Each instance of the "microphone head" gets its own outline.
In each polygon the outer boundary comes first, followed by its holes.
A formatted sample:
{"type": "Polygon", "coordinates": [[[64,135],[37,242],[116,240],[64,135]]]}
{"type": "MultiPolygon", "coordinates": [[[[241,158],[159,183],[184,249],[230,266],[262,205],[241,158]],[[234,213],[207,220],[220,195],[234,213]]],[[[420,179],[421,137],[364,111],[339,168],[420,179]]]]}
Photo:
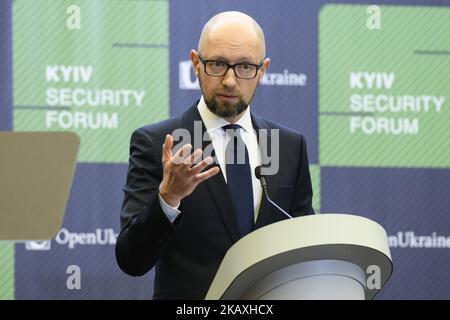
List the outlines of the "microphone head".
{"type": "Polygon", "coordinates": [[[261,179],[261,166],[257,166],[255,169],[255,176],[258,178],[256,179],[261,179]]]}

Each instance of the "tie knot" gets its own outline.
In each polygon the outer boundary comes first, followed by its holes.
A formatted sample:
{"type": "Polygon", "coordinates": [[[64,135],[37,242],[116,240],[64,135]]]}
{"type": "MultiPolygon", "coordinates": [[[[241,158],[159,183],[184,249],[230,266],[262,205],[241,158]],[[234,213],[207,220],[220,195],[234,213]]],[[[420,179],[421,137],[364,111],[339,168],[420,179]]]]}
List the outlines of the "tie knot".
{"type": "Polygon", "coordinates": [[[237,124],[227,124],[229,125],[222,126],[222,128],[224,131],[231,130],[236,131],[236,130],[241,128],[241,126],[237,124]]]}

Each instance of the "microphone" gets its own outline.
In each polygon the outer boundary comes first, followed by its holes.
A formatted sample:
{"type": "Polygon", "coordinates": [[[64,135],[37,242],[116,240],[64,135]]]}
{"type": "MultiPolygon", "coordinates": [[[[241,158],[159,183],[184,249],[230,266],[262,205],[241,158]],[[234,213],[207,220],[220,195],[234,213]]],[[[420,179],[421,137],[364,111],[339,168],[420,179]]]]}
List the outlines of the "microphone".
{"type": "Polygon", "coordinates": [[[267,183],[265,179],[265,176],[261,174],[261,166],[257,166],[255,169],[255,175],[260,181],[265,194],[267,199],[271,205],[272,204],[275,207],[285,215],[291,219],[294,218],[284,210],[274,202],[271,200],[268,194],[267,187],[267,183]]]}

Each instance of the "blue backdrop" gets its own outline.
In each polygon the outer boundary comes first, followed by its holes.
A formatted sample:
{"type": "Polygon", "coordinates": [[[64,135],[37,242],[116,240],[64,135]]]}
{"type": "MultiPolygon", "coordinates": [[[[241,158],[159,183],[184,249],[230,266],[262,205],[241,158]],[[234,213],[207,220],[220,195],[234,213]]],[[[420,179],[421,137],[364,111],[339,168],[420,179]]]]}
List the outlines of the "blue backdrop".
{"type": "MultiPolygon", "coordinates": [[[[252,104],[252,111],[301,132],[307,138],[310,163],[318,172],[315,195],[317,201],[316,210],[324,213],[331,212],[351,213],[365,216],[379,222],[389,234],[395,273],[377,299],[450,299],[450,293],[450,235],[448,186],[450,181],[450,168],[398,168],[335,166],[322,165],[319,160],[319,136],[319,14],[322,7],[330,3],[425,6],[441,7],[447,11],[448,1],[441,0],[427,1],[400,0],[388,1],[339,1],[257,0],[247,1],[231,0],[221,1],[189,0],[185,1],[169,1],[169,99],[170,115],[178,115],[188,108],[200,95],[189,62],[190,49],[195,48],[203,25],[215,13],[230,10],[242,11],[252,16],[261,24],[266,36],[267,56],[271,58],[269,73],[306,75],[306,83],[294,85],[266,80],[260,86],[252,104]],[[424,247],[417,244],[413,236],[439,235],[446,238],[447,245],[442,247],[424,247]]],[[[114,254],[114,242],[119,230],[119,214],[127,167],[126,163],[96,163],[78,162],[73,185],[62,228],[56,237],[47,243],[15,243],[12,264],[14,269],[13,280],[0,275],[0,285],[13,282],[13,289],[3,293],[3,298],[28,299],[150,299],[153,291],[153,271],[141,278],[133,278],[121,273],[116,264],[114,254]],[[68,289],[67,284],[68,274],[67,267],[71,265],[79,266],[81,273],[81,289],[68,289]]],[[[0,130],[13,130],[12,15],[12,0],[0,1],[0,130]]],[[[450,36],[450,30],[441,30],[450,36]]],[[[448,56],[444,63],[450,63],[448,56]]]]}

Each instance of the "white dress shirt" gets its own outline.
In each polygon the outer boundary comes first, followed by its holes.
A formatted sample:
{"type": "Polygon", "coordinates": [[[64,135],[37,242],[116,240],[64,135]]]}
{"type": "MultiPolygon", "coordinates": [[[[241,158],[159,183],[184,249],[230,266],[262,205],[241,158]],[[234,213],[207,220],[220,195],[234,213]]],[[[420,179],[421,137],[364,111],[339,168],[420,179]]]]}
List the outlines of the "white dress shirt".
{"type": "MultiPolygon", "coordinates": [[[[262,188],[259,181],[256,177],[254,173],[255,168],[261,164],[261,158],[258,146],[257,136],[252,123],[250,113],[250,105],[240,119],[235,124],[242,126],[241,136],[247,148],[249,157],[251,172],[253,193],[254,213],[254,222],[256,220],[260,205],[262,194],[262,188]]],[[[229,123],[224,119],[217,116],[208,109],[202,95],[197,107],[203,122],[212,142],[216,157],[219,163],[225,181],[227,181],[225,159],[225,148],[230,138],[222,128],[229,123]]],[[[164,213],[172,223],[181,212],[178,209],[179,205],[173,208],[165,202],[159,194],[160,203],[164,213]]],[[[191,141],[194,141],[194,137],[192,137],[191,141]]]]}

